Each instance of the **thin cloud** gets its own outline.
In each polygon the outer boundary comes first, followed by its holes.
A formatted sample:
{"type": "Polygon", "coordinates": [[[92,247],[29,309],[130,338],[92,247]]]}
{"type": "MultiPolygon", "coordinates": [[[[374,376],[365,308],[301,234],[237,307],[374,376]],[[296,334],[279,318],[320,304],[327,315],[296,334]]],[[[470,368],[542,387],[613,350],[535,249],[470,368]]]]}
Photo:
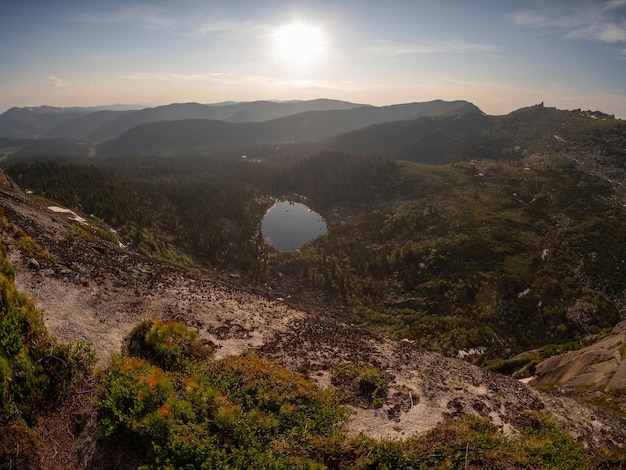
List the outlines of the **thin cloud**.
{"type": "Polygon", "coordinates": [[[250,21],[242,22],[230,21],[225,20],[221,21],[213,21],[202,23],[198,29],[198,33],[202,35],[217,32],[239,32],[255,30],[262,28],[262,25],[250,21]]]}
{"type": "Polygon", "coordinates": [[[619,14],[615,11],[626,6],[626,0],[613,0],[605,3],[601,6],[590,7],[582,10],[579,6],[566,12],[551,10],[553,11],[526,10],[517,12],[512,16],[513,23],[521,26],[539,29],[552,29],[561,34],[563,38],[568,39],[590,40],[597,42],[616,44],[626,43],[626,19],[623,14],[619,14]]]}
{"type": "Polygon", "coordinates": [[[109,11],[98,11],[79,13],[67,17],[69,21],[84,23],[103,24],[135,23],[149,29],[158,29],[170,27],[176,23],[176,19],[163,14],[159,9],[147,6],[130,6],[109,11]]]}
{"type": "Polygon", "coordinates": [[[573,16],[563,16],[553,15],[553,16],[536,11],[528,10],[516,12],[513,16],[513,22],[518,25],[527,27],[538,28],[548,28],[569,29],[582,26],[584,23],[583,19],[573,16]]]}
{"type": "Polygon", "coordinates": [[[446,43],[432,44],[412,43],[404,44],[391,41],[383,41],[378,44],[364,49],[361,52],[365,54],[387,56],[414,55],[447,54],[470,53],[490,53],[498,51],[496,47],[488,45],[472,43],[446,43]]]}
{"type": "Polygon", "coordinates": [[[224,75],[225,74],[217,72],[219,73],[203,74],[190,74],[168,73],[139,73],[124,75],[119,78],[126,80],[158,81],[169,82],[189,82],[208,81],[224,75]]]}
{"type": "Polygon", "coordinates": [[[611,43],[626,43],[626,21],[619,24],[602,22],[591,24],[567,34],[566,37],[580,39],[589,39],[600,42],[611,43]]]}
{"type": "Polygon", "coordinates": [[[606,10],[611,10],[618,9],[624,7],[626,7],[626,0],[611,0],[604,5],[603,9],[606,10]]]}
{"type": "Polygon", "coordinates": [[[60,78],[53,75],[49,75],[51,76],[48,76],[48,80],[51,87],[57,89],[69,89],[70,87],[68,83],[60,78]]]}
{"type": "Polygon", "coordinates": [[[213,85],[231,87],[249,87],[256,92],[261,88],[267,90],[300,90],[305,89],[328,90],[340,90],[345,89],[353,91],[354,84],[347,82],[338,83],[324,80],[310,80],[289,76],[275,77],[263,75],[255,75],[228,73],[194,74],[162,73],[138,73],[121,76],[120,79],[134,81],[161,82],[162,85],[184,83],[189,87],[204,86],[207,81],[213,85]]]}

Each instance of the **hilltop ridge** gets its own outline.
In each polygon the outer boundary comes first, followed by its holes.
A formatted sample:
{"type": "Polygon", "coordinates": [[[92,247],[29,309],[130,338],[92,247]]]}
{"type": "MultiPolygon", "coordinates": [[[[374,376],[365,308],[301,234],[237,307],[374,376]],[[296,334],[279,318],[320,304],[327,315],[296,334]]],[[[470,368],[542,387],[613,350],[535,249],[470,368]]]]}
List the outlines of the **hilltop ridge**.
{"type": "Polygon", "coordinates": [[[278,124],[302,127],[304,138],[332,135],[372,124],[402,119],[411,119],[425,115],[438,116],[471,112],[481,112],[476,106],[465,101],[450,101],[437,100],[421,103],[411,103],[383,106],[376,106],[329,99],[314,100],[231,102],[212,104],[188,103],[177,103],[140,109],[120,106],[87,108],[59,108],[50,106],[14,108],[0,114],[0,138],[43,139],[77,139],[83,141],[100,141],[115,138],[138,126],[158,122],[199,119],[232,123],[259,123],[299,115],[295,124],[287,120],[277,121],[278,124]],[[332,126],[324,125],[322,117],[332,120],[332,126]]]}

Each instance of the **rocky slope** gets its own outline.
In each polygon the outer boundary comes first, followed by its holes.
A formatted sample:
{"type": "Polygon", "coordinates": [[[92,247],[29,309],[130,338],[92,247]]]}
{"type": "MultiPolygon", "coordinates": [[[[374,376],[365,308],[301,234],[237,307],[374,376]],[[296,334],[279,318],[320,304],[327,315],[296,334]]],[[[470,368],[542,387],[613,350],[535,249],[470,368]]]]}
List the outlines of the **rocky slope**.
{"type": "Polygon", "coordinates": [[[350,433],[362,432],[375,437],[401,438],[430,429],[443,420],[461,413],[471,413],[489,416],[504,432],[514,433],[526,425],[529,411],[538,411],[549,416],[592,449],[622,446],[626,441],[626,420],[610,413],[555,394],[547,394],[510,378],[483,370],[462,361],[417,349],[407,342],[394,342],[322,316],[291,308],[281,299],[266,298],[229,284],[211,274],[188,271],[148,259],[104,241],[90,242],[78,237],[72,226],[58,215],[32,202],[5,175],[0,174],[0,204],[8,221],[28,234],[52,255],[52,261],[30,262],[21,255],[9,230],[0,233],[16,271],[16,285],[43,309],[46,326],[62,341],[85,339],[92,341],[102,366],[110,355],[121,350],[124,338],[137,322],[152,315],[184,322],[199,331],[201,339],[214,347],[216,357],[250,351],[291,369],[307,374],[323,385],[330,382],[330,367],[348,362],[360,365],[373,365],[384,370],[391,380],[385,403],[380,409],[356,408],[349,425],[350,433]]]}
{"type": "Polygon", "coordinates": [[[626,320],[618,324],[609,335],[597,343],[581,349],[550,358],[538,364],[535,369],[535,375],[529,383],[536,386],[554,385],[566,391],[574,391],[584,387],[587,391],[596,390],[612,391],[626,388],[626,362],[623,358],[626,354],[626,320]]]}

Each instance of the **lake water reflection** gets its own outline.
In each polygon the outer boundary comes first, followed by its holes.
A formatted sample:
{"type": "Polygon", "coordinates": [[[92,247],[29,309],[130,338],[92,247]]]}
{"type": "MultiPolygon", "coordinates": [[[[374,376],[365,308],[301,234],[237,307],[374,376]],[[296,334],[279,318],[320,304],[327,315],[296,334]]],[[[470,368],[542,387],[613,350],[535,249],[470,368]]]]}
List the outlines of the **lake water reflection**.
{"type": "Polygon", "coordinates": [[[299,248],[305,243],[314,239],[327,232],[327,227],[325,222],[319,214],[309,209],[306,205],[289,201],[280,201],[270,208],[264,217],[261,224],[261,231],[266,243],[270,245],[279,251],[293,251],[299,248]]]}

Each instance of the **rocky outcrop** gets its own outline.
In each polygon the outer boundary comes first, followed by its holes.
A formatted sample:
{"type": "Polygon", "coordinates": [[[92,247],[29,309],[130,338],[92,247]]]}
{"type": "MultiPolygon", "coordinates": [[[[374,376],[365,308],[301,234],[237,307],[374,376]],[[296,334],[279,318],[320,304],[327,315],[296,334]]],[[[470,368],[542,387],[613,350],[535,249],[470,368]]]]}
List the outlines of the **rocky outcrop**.
{"type": "Polygon", "coordinates": [[[529,383],[535,386],[556,385],[563,390],[574,390],[582,388],[595,388],[607,391],[626,388],[626,362],[624,358],[626,354],[626,320],[614,327],[611,334],[597,343],[576,351],[572,351],[559,356],[552,357],[538,364],[535,370],[536,374],[529,383]]]}

